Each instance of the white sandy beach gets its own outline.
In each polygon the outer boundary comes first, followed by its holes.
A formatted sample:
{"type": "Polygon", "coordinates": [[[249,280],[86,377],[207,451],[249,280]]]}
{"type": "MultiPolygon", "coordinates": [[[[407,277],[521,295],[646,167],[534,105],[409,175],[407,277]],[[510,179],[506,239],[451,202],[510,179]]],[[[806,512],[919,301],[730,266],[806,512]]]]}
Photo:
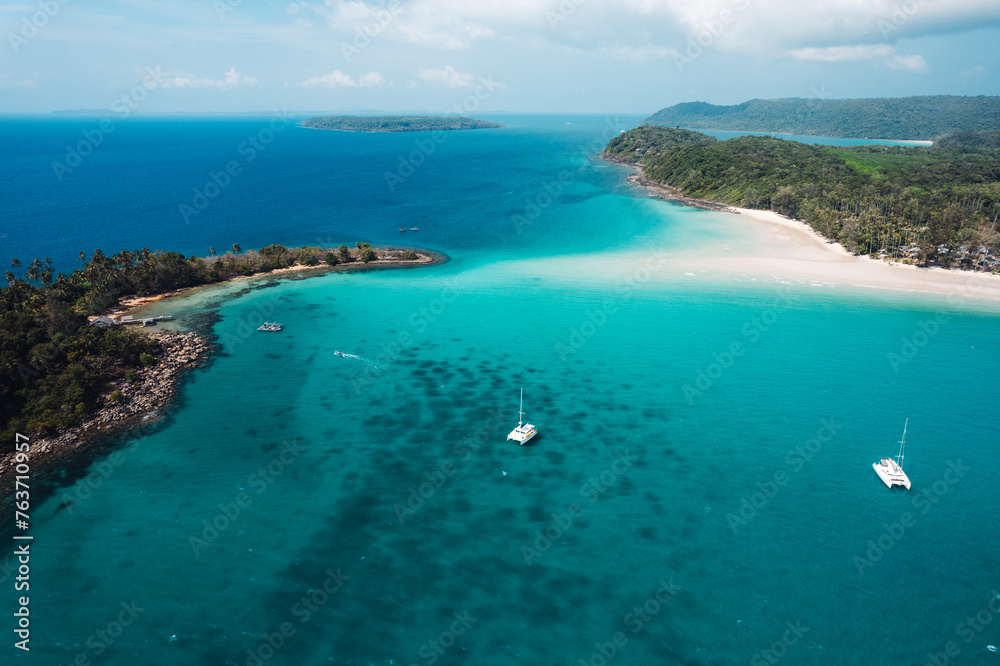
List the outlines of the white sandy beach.
{"type": "Polygon", "coordinates": [[[744,252],[739,248],[722,256],[692,259],[695,265],[705,268],[794,280],[805,280],[841,286],[882,289],[904,292],[923,292],[979,300],[1000,302],[1000,276],[939,268],[924,268],[852,255],[840,244],[827,241],[804,222],[790,219],[771,211],[734,208],[739,214],[730,216],[733,224],[751,225],[757,241],[744,252]]]}

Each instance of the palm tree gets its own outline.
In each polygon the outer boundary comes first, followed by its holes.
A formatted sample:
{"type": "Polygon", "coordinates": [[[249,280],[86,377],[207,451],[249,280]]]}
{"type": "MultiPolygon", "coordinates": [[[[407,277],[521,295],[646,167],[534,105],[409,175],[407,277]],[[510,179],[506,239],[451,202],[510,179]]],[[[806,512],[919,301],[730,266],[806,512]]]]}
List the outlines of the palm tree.
{"type": "Polygon", "coordinates": [[[42,264],[40,260],[37,258],[31,262],[27,271],[27,276],[28,280],[33,281],[38,281],[41,276],[41,270],[42,264]]]}
{"type": "Polygon", "coordinates": [[[209,250],[209,256],[214,256],[216,255],[216,251],[214,247],[210,247],[209,250]]]}
{"type": "Polygon", "coordinates": [[[243,251],[238,243],[234,243],[232,246],[232,252],[235,254],[239,254],[243,251]]]}

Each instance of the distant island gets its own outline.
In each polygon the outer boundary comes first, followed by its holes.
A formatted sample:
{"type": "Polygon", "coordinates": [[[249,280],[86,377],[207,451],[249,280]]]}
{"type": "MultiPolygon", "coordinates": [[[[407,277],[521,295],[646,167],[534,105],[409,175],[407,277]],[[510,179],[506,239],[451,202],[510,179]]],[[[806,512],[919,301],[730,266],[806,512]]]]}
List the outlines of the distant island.
{"type": "Polygon", "coordinates": [[[670,197],[705,207],[732,206],[773,211],[803,221],[827,239],[838,242],[853,253],[923,265],[993,271],[1000,270],[1000,232],[996,229],[1000,211],[1000,131],[962,132],[946,136],[930,148],[877,145],[846,147],[812,145],[766,136],[745,136],[722,141],[694,131],[645,125],[611,139],[601,155],[611,161],[639,166],[643,174],[635,178],[640,184],[665,188],[670,197]]]}
{"type": "Polygon", "coordinates": [[[340,115],[334,116],[313,117],[302,122],[301,126],[307,128],[356,132],[412,132],[500,128],[504,126],[494,122],[463,117],[447,116],[362,116],[340,115]]]}
{"type": "Polygon", "coordinates": [[[730,106],[719,106],[703,102],[682,103],[662,109],[644,120],[643,124],[706,130],[770,132],[818,136],[867,139],[932,140],[953,132],[987,130],[1000,130],[1000,97],[963,97],[938,95],[899,98],[849,99],[811,99],[797,98],[768,100],[756,99],[730,106]]]}
{"type": "MultiPolygon", "coordinates": [[[[316,272],[430,265],[444,261],[443,255],[423,250],[377,248],[360,241],[355,246],[290,248],[278,244],[244,252],[237,243],[229,251],[201,257],[142,249],[107,255],[98,249],[88,258],[80,252],[81,267],[68,274],[54,273],[50,259],[36,259],[25,265],[14,258],[0,295],[0,456],[12,452],[16,433],[30,435],[36,443],[54,449],[64,444],[74,447],[90,437],[133,424],[166,405],[180,372],[208,349],[208,341],[195,334],[170,333],[143,326],[143,320],[123,318],[128,309],[189,288],[250,276],[312,269],[316,272]]],[[[0,458],[0,476],[9,469],[8,461],[0,458]]]]}

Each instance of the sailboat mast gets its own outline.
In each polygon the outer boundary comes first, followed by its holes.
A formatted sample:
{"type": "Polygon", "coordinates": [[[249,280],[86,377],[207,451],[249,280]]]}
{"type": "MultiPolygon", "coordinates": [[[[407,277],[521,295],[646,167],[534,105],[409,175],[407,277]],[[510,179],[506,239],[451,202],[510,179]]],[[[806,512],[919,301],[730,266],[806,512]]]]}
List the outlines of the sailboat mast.
{"type": "Polygon", "coordinates": [[[901,468],[902,466],[903,460],[905,457],[905,437],[908,424],[908,417],[904,424],[904,430],[902,438],[900,442],[901,445],[899,455],[897,456],[897,460],[901,468]]]}
{"type": "Polygon", "coordinates": [[[519,418],[519,427],[523,424],[523,388],[522,386],[520,395],[519,418]]]}

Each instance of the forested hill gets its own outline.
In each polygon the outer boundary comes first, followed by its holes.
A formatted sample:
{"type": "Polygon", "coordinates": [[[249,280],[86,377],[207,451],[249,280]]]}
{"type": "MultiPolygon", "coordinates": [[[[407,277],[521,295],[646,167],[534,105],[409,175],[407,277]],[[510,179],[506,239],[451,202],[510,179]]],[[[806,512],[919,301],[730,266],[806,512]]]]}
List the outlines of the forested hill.
{"type": "Polygon", "coordinates": [[[342,115],[334,116],[316,117],[303,121],[302,127],[320,129],[360,132],[403,132],[495,128],[504,127],[498,123],[463,117],[447,116],[443,117],[431,116],[358,116],[342,115]]]}
{"type": "Polygon", "coordinates": [[[703,102],[682,103],[662,109],[645,120],[645,124],[696,129],[785,133],[818,136],[870,139],[929,140],[957,131],[1000,130],[1000,97],[962,97],[940,95],[900,98],[850,99],[832,100],[795,98],[770,100],[757,99],[730,106],[718,106],[703,102]]]}
{"type": "Polygon", "coordinates": [[[812,145],[765,136],[747,136],[718,141],[695,132],[646,125],[611,139],[603,154],[613,160],[641,164],[647,179],[678,188],[684,195],[747,208],[769,209],[807,222],[820,233],[857,253],[891,257],[915,263],[988,270],[1000,270],[1000,233],[996,230],[1000,209],[1000,149],[987,147],[996,143],[996,133],[970,133],[946,137],[934,147],[869,146],[839,147],[812,145]]]}

